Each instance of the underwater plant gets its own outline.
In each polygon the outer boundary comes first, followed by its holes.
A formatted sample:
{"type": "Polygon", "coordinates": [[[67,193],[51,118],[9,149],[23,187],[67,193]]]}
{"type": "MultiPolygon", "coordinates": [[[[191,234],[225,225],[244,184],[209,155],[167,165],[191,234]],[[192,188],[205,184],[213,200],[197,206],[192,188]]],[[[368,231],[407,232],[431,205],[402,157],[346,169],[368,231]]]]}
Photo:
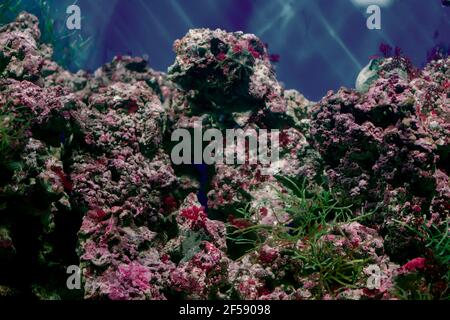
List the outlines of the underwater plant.
{"type": "MultiPolygon", "coordinates": [[[[374,212],[354,217],[350,206],[340,206],[333,196],[331,191],[323,187],[320,192],[314,193],[308,192],[306,180],[299,184],[286,177],[279,177],[286,189],[277,193],[282,200],[284,210],[288,213],[290,218],[285,225],[267,225],[237,226],[232,221],[228,226],[230,230],[228,237],[229,245],[246,246],[246,254],[253,252],[259,252],[260,258],[266,263],[272,263],[279,255],[289,259],[288,270],[290,283],[285,283],[288,279],[274,279],[275,282],[280,282],[293,287],[301,287],[301,284],[296,284],[295,279],[307,279],[313,297],[320,298],[327,294],[337,295],[341,291],[353,288],[358,288],[357,282],[366,277],[363,272],[363,268],[376,261],[373,257],[366,256],[357,250],[359,243],[351,243],[340,248],[335,242],[345,227],[370,217],[374,212]],[[280,249],[274,251],[271,255],[267,253],[267,247],[280,249]],[[290,263],[298,267],[291,269],[290,263]]],[[[246,208],[237,210],[245,218],[250,219],[251,215],[246,208]]]]}

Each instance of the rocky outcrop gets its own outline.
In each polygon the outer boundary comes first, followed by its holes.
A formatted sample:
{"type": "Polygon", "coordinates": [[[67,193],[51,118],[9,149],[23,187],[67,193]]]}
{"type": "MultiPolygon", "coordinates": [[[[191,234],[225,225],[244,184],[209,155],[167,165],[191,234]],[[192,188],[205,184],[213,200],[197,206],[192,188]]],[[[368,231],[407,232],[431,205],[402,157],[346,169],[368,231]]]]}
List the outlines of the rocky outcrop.
{"type": "Polygon", "coordinates": [[[443,279],[446,271],[445,256],[432,250],[436,244],[425,227],[447,234],[449,210],[449,59],[436,61],[417,71],[401,56],[374,61],[359,80],[359,91],[344,88],[327,94],[318,104],[309,101],[295,90],[285,90],[278,81],[265,46],[255,35],[196,28],[174,44],[176,59],[167,74],[150,69],[142,57],[117,56],[92,74],[82,71],[72,74],[51,60],[51,48],[39,42],[38,20],[33,16],[22,12],[15,22],[0,28],[0,262],[0,295],[34,296],[39,298],[136,299],[373,299],[397,298],[396,280],[416,272],[419,284],[430,283],[434,297],[441,297],[447,290],[443,279]],[[170,158],[172,147],[171,134],[178,129],[193,130],[200,124],[204,130],[213,128],[224,134],[227,129],[279,130],[279,160],[270,164],[252,163],[174,164],[170,158]],[[65,287],[68,265],[80,266],[82,274],[82,289],[72,291],[65,287]],[[374,267],[381,279],[376,288],[366,286],[374,267]]]}

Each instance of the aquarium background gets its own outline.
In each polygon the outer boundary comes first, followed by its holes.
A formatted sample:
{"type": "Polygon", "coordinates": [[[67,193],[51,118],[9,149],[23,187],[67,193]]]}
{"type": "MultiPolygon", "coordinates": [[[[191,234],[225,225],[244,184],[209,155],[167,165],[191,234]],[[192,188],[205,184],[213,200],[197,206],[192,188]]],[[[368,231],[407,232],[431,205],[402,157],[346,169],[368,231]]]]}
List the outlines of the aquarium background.
{"type": "Polygon", "coordinates": [[[127,54],[148,56],[150,67],[164,72],[173,63],[175,56],[172,50],[173,41],[182,37],[190,28],[220,28],[229,31],[242,31],[255,34],[268,44],[270,53],[279,55],[280,59],[276,66],[278,77],[287,88],[295,88],[311,100],[318,100],[329,90],[342,86],[353,87],[357,74],[373,55],[379,54],[380,43],[396,46],[418,66],[423,66],[427,59],[427,52],[437,45],[448,46],[450,42],[450,7],[443,7],[440,0],[413,0],[371,1],[387,3],[382,8],[382,30],[370,30],[366,29],[366,5],[357,5],[357,2],[372,2],[357,0],[227,0],[222,1],[210,0],[183,1],[179,0],[131,0],[127,1],[113,0],[57,0],[40,1],[36,0],[18,1],[4,0],[1,13],[5,14],[5,8],[19,10],[24,9],[35,14],[54,31],[54,38],[48,40],[55,43],[55,59],[73,71],[81,68],[93,71],[117,55],[127,54]],[[82,21],[82,30],[69,31],[65,27],[67,6],[74,3],[81,7],[82,21]],[[69,52],[72,46],[76,49],[69,52]]]}

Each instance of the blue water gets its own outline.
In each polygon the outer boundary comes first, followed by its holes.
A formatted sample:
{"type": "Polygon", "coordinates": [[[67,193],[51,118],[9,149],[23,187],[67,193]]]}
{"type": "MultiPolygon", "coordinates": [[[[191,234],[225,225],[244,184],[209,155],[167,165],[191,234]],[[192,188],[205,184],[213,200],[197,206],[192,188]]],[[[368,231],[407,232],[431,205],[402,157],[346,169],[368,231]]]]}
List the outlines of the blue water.
{"type": "MultiPolygon", "coordinates": [[[[366,28],[366,8],[355,6],[351,0],[147,0],[78,0],[83,18],[81,31],[76,31],[61,41],[69,41],[78,37],[91,37],[90,46],[78,53],[69,64],[72,70],[76,65],[92,71],[118,54],[148,55],[151,68],[164,71],[174,60],[172,45],[174,40],[183,36],[189,28],[207,27],[254,33],[267,43],[271,52],[279,54],[281,58],[277,66],[278,78],[289,88],[295,88],[313,100],[319,99],[330,89],[338,89],[341,85],[352,87],[359,70],[367,63],[370,56],[376,54],[381,41],[400,48],[418,67],[425,63],[428,50],[438,43],[450,44],[450,7],[443,7],[440,0],[394,0],[391,6],[381,8],[382,30],[370,30],[366,28]]],[[[64,27],[66,16],[65,9],[73,0],[49,0],[52,16],[56,20],[55,24],[64,27]]],[[[32,0],[23,2],[31,4],[37,2],[32,0]]]]}

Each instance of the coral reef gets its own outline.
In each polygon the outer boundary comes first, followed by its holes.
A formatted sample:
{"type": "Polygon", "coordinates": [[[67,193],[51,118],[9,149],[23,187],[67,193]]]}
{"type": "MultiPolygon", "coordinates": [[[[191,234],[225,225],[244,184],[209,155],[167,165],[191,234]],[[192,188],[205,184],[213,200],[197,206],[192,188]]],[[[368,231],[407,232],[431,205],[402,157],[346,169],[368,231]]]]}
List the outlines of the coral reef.
{"type": "Polygon", "coordinates": [[[424,223],[423,218],[436,225],[444,224],[449,214],[448,198],[449,186],[445,186],[441,179],[448,181],[449,145],[450,133],[448,99],[449,90],[446,84],[450,74],[448,59],[430,63],[420,74],[410,68],[402,57],[383,60],[378,73],[380,77],[371,84],[367,93],[363,94],[343,88],[336,93],[331,93],[322,99],[320,106],[313,116],[311,138],[322,156],[325,163],[326,174],[332,187],[340,191],[342,201],[360,204],[366,208],[377,207],[380,211],[383,232],[387,233],[385,237],[385,246],[394,259],[402,260],[413,257],[407,255],[422,254],[412,235],[406,237],[405,232],[400,232],[401,226],[392,223],[392,219],[400,220],[411,225],[424,223]],[[397,70],[402,70],[405,76],[400,76],[397,70]],[[443,189],[436,189],[439,184],[443,189]]]}
{"type": "Polygon", "coordinates": [[[295,90],[285,90],[277,80],[271,57],[263,43],[254,35],[220,30],[195,29],[173,44],[177,58],[166,74],[150,69],[142,57],[118,56],[92,74],[82,71],[71,73],[51,60],[52,48],[41,43],[37,18],[22,12],[15,21],[0,30],[0,296],[22,296],[46,299],[74,298],[97,299],[402,299],[425,297],[438,299],[448,297],[450,187],[449,183],[450,95],[450,58],[432,61],[421,71],[401,56],[374,59],[358,78],[357,90],[343,88],[327,94],[319,103],[312,103],[295,90]],[[279,129],[280,159],[268,165],[244,163],[228,164],[175,165],[171,161],[171,133],[177,129],[193,129],[199,123],[206,129],[279,129]],[[78,264],[82,274],[82,289],[73,291],[66,287],[66,267],[78,264]],[[376,269],[376,284],[369,285],[376,269]]]}

